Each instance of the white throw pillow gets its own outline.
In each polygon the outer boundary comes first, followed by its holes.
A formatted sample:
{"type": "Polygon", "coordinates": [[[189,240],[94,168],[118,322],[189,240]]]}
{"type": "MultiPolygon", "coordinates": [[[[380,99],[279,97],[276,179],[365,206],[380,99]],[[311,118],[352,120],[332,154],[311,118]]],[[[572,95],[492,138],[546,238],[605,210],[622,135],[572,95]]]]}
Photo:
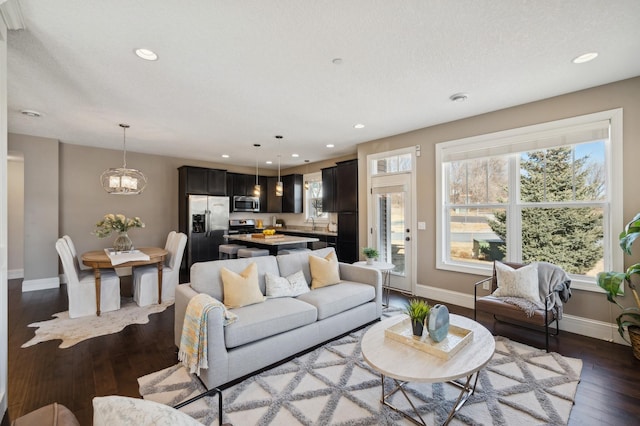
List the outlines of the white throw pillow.
{"type": "Polygon", "coordinates": [[[539,294],[538,275],[538,264],[534,262],[518,269],[513,268],[500,262],[495,262],[495,266],[498,288],[493,292],[493,296],[502,297],[515,297],[524,298],[533,302],[541,303],[539,294]]]}
{"type": "Polygon", "coordinates": [[[287,277],[280,277],[268,272],[265,274],[266,294],[267,298],[290,297],[294,297],[310,291],[302,270],[301,270],[287,277]]]}
{"type": "Polygon", "coordinates": [[[202,426],[202,424],[191,417],[169,406],[148,400],[118,396],[106,396],[93,398],[93,406],[94,410],[93,421],[93,426],[133,425],[140,426],[202,426]]]}

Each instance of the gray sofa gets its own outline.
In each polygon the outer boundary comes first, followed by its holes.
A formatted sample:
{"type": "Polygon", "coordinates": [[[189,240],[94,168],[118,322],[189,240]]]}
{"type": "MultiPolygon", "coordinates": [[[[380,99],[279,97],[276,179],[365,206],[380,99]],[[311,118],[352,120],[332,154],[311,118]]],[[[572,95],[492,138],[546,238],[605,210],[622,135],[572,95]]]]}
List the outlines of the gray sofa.
{"type": "MultiPolygon", "coordinates": [[[[297,297],[269,298],[265,302],[233,309],[239,320],[223,328],[222,309],[213,309],[208,316],[208,369],[202,369],[200,377],[209,390],[237,379],[380,318],[382,311],[381,275],[379,271],[339,262],[341,283],[313,290],[297,297]]],[[[310,253],[323,258],[334,248],[325,248],[319,250],[284,255],[202,262],[192,265],[190,273],[191,282],[177,286],[175,301],[175,344],[179,346],[185,312],[190,299],[199,293],[206,293],[223,302],[223,287],[219,270],[223,267],[238,273],[242,271],[253,261],[257,264],[260,289],[265,294],[265,272],[285,277],[302,270],[308,283],[311,283],[308,257],[310,253]]]]}

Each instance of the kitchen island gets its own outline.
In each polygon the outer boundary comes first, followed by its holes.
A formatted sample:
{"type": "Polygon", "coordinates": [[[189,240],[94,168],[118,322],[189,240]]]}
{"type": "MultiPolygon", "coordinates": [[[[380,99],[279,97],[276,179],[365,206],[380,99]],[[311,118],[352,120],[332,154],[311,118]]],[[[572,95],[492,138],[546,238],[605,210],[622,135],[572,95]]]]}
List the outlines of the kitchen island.
{"type": "Polygon", "coordinates": [[[230,241],[235,241],[248,246],[249,247],[254,247],[265,248],[269,250],[270,254],[274,255],[278,254],[279,251],[294,248],[307,248],[308,243],[318,242],[320,239],[313,237],[306,237],[278,234],[262,237],[253,237],[252,234],[230,234],[225,237],[230,241]]]}

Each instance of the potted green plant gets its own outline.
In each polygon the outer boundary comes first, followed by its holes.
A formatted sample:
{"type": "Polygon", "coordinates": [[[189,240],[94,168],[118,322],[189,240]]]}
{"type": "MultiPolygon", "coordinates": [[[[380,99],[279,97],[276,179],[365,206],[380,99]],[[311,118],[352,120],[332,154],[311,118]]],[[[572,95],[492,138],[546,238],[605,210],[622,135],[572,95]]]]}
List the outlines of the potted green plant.
{"type": "Polygon", "coordinates": [[[367,264],[371,265],[375,259],[379,256],[377,249],[370,247],[366,247],[361,250],[367,259],[367,264]]]}
{"type": "Polygon", "coordinates": [[[423,300],[419,299],[410,299],[406,305],[404,311],[404,313],[408,315],[411,321],[413,334],[418,337],[422,336],[425,320],[428,316],[430,312],[431,306],[423,300]]]}
{"type": "MultiPolygon", "coordinates": [[[[597,275],[597,284],[605,290],[607,298],[610,302],[615,304],[622,310],[616,319],[619,333],[625,340],[631,343],[633,349],[633,353],[636,358],[640,360],[640,298],[636,290],[636,285],[632,279],[634,275],[640,275],[640,263],[635,263],[628,268],[625,272],[602,272],[597,275]],[[623,295],[622,286],[626,281],[633,295],[636,306],[626,307],[622,306],[616,299],[616,297],[623,295]],[[629,339],[626,338],[624,334],[625,326],[629,334],[629,339]]],[[[633,243],[640,235],[640,213],[638,213],[626,226],[619,236],[619,245],[627,255],[631,255],[631,250],[633,243]]]]}

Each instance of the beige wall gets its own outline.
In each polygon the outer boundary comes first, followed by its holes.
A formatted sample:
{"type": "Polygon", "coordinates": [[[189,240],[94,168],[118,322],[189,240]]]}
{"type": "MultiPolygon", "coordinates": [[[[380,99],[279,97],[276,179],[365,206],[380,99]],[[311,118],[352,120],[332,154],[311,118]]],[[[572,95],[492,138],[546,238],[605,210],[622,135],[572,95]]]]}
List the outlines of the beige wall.
{"type": "Polygon", "coordinates": [[[8,144],[8,150],[22,152],[24,159],[24,250],[29,255],[24,257],[24,275],[23,288],[37,289],[42,288],[50,288],[58,285],[58,259],[55,250],[55,243],[58,237],[58,200],[59,194],[58,163],[58,144],[57,140],[39,137],[20,135],[9,135],[8,144]]]}
{"type": "MultiPolygon", "coordinates": [[[[640,208],[640,199],[637,195],[636,182],[640,181],[640,170],[635,161],[640,154],[640,77],[623,81],[461,120],[431,127],[358,145],[358,154],[360,169],[360,206],[366,206],[366,180],[365,159],[368,154],[421,145],[421,156],[417,158],[417,216],[413,222],[426,221],[427,230],[417,232],[417,284],[440,288],[466,294],[473,294],[472,284],[482,277],[436,269],[435,238],[436,215],[435,160],[435,147],[437,143],[572,117],[617,108],[623,108],[624,134],[624,222],[629,221],[640,208]]],[[[572,299],[565,307],[565,313],[592,319],[611,322],[610,304],[602,293],[574,290],[572,299]]],[[[362,232],[366,227],[366,209],[360,209],[361,237],[361,246],[366,245],[366,233],[362,232]]],[[[636,256],[625,258],[625,267],[640,259],[640,249],[636,247],[636,256]]],[[[631,304],[630,295],[627,294],[625,304],[631,304]]]]}
{"type": "Polygon", "coordinates": [[[8,189],[7,194],[8,218],[8,240],[12,242],[8,247],[8,270],[10,278],[20,278],[23,276],[24,262],[24,242],[23,238],[24,230],[24,162],[20,155],[20,158],[12,159],[10,158],[7,163],[7,175],[8,189]]]}

